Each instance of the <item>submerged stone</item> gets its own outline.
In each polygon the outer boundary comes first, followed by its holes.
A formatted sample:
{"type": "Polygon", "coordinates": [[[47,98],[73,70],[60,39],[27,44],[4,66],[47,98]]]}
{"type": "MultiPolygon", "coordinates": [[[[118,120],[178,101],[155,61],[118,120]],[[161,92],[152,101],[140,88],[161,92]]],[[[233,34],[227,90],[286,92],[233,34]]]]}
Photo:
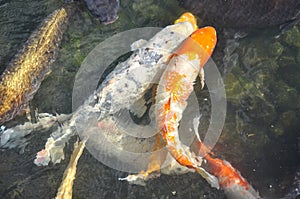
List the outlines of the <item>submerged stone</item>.
{"type": "Polygon", "coordinates": [[[271,134],[271,135],[276,137],[284,135],[284,129],[281,122],[276,121],[272,126],[271,124],[271,128],[269,130],[271,134]]]}
{"type": "Polygon", "coordinates": [[[281,55],[284,49],[285,48],[281,45],[282,44],[278,42],[274,42],[274,43],[270,45],[270,49],[269,51],[271,56],[273,56],[277,57],[281,55]]]}
{"type": "Polygon", "coordinates": [[[297,26],[294,26],[293,28],[285,33],[284,38],[283,40],[289,45],[295,47],[300,48],[300,34],[299,30],[297,26]]]}
{"type": "Polygon", "coordinates": [[[275,104],[277,109],[280,110],[292,110],[297,108],[299,99],[299,96],[295,88],[288,86],[287,84],[280,80],[272,87],[271,88],[274,94],[274,104],[275,104]]]}
{"type": "Polygon", "coordinates": [[[284,129],[288,131],[289,130],[296,126],[298,121],[298,119],[295,111],[285,111],[287,112],[283,112],[280,117],[280,121],[282,122],[284,129]]]}
{"type": "MultiPolygon", "coordinates": [[[[116,20],[118,19],[117,13],[119,8],[119,0],[82,0],[86,5],[89,10],[95,17],[99,19],[101,23],[107,24],[112,23],[116,20]]],[[[71,3],[77,1],[81,1],[79,0],[61,0],[65,3],[71,3]]]]}

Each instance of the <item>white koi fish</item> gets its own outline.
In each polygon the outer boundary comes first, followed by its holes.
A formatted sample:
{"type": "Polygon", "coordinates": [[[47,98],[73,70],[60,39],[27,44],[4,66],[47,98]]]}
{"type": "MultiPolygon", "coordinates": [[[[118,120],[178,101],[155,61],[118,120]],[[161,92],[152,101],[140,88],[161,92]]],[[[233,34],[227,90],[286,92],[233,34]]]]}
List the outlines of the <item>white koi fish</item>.
{"type": "Polygon", "coordinates": [[[45,149],[38,153],[34,164],[41,165],[47,165],[50,160],[54,163],[59,163],[63,157],[62,152],[65,144],[69,139],[78,130],[88,131],[88,128],[94,128],[91,126],[85,125],[96,119],[99,121],[110,115],[115,113],[123,108],[129,108],[136,101],[141,98],[144,93],[149,87],[151,83],[157,81],[164,69],[170,54],[183,40],[197,28],[195,17],[190,13],[185,13],[177,20],[176,20],[174,25],[170,25],[163,29],[141,47],[134,51],[132,55],[124,62],[118,64],[113,72],[109,74],[100,86],[76,111],[72,113],[72,117],[69,122],[65,124],[62,128],[53,133],[51,137],[47,141],[45,149]]]}

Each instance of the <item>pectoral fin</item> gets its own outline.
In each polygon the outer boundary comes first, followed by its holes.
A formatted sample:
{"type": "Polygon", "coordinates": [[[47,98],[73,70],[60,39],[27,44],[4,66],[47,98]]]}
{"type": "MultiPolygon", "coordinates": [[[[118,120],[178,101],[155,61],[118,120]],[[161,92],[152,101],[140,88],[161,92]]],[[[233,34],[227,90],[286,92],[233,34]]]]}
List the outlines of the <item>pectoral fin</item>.
{"type": "Polygon", "coordinates": [[[199,76],[201,84],[201,89],[203,89],[205,84],[204,79],[205,81],[204,74],[204,70],[202,67],[199,73],[199,76]]]}

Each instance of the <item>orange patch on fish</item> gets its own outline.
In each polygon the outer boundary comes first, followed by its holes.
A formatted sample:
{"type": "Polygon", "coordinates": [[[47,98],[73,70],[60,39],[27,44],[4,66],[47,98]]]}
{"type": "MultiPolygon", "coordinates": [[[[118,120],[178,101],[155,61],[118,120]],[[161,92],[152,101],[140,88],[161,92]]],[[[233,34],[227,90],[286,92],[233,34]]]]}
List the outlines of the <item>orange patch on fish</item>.
{"type": "Polygon", "coordinates": [[[200,61],[200,67],[203,67],[206,62],[211,55],[213,51],[217,41],[216,30],[212,27],[204,27],[193,32],[185,41],[180,47],[180,48],[176,50],[175,54],[180,55],[187,55],[189,60],[199,59],[200,61]]]}
{"type": "Polygon", "coordinates": [[[208,162],[211,168],[210,169],[212,170],[212,174],[218,177],[219,178],[219,182],[222,187],[229,187],[235,184],[237,184],[245,188],[245,190],[248,190],[249,189],[249,185],[247,181],[241,177],[240,173],[233,168],[230,164],[217,158],[213,158],[209,155],[208,154],[205,158],[208,162]]]}
{"type": "MultiPolygon", "coordinates": [[[[184,74],[179,74],[178,72],[174,71],[166,71],[165,78],[165,88],[167,92],[171,92],[173,94],[171,94],[172,103],[181,102],[182,102],[187,98],[189,94],[186,92],[189,91],[191,88],[192,84],[187,84],[184,82],[186,77],[186,75],[184,74]]],[[[170,104],[171,102],[171,101],[169,102],[170,104]]]]}

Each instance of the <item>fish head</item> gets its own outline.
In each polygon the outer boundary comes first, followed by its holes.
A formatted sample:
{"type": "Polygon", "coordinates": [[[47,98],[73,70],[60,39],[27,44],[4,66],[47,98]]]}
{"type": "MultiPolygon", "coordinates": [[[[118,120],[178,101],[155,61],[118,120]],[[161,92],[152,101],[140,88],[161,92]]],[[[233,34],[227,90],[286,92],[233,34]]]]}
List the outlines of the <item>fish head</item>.
{"type": "Polygon", "coordinates": [[[193,32],[190,36],[190,38],[194,41],[210,56],[212,53],[215,47],[217,40],[216,29],[210,26],[206,26],[208,27],[201,28],[193,32]]]}
{"type": "Polygon", "coordinates": [[[183,14],[176,20],[175,20],[174,24],[184,22],[190,22],[192,25],[194,30],[197,30],[198,28],[197,24],[197,20],[195,16],[191,13],[189,12],[187,12],[183,14]]]}
{"type": "Polygon", "coordinates": [[[207,26],[199,29],[193,32],[182,44],[177,50],[174,54],[181,55],[187,55],[189,60],[191,61],[197,58],[200,62],[200,68],[202,68],[212,54],[216,44],[217,40],[216,30],[212,27],[211,26],[207,26]]]}

